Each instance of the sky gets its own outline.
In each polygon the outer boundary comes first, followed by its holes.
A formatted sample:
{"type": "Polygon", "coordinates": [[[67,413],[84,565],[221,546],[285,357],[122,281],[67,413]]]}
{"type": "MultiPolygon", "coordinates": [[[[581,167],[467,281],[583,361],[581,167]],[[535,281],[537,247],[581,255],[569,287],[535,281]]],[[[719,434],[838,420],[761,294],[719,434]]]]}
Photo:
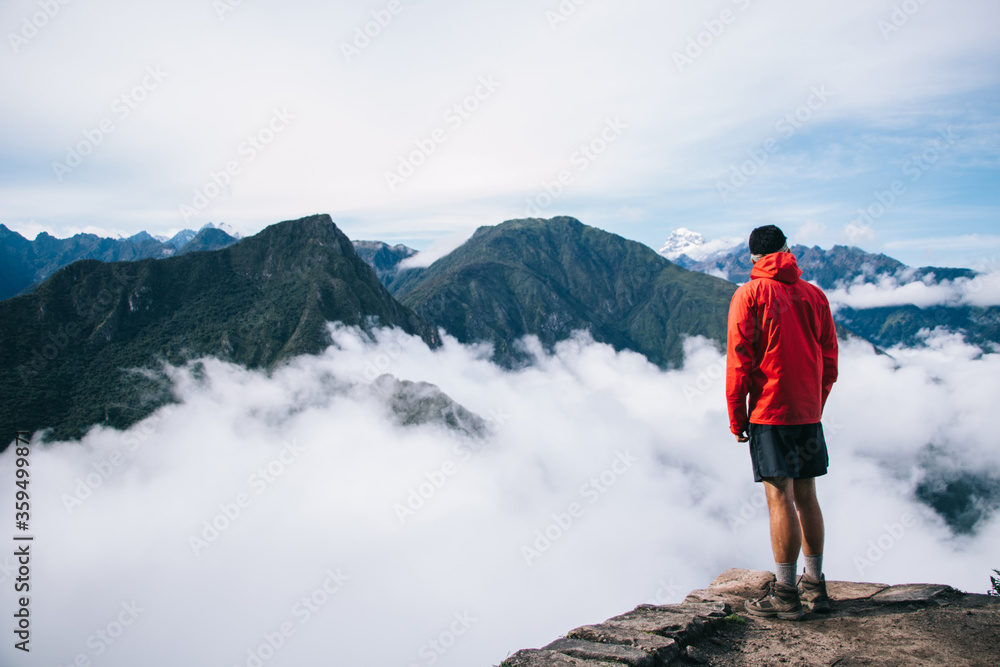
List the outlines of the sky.
{"type": "MultiPolygon", "coordinates": [[[[170,370],[178,401],[124,432],[95,427],[81,442],[32,443],[29,456],[32,473],[32,653],[23,656],[3,641],[0,662],[24,667],[89,664],[107,667],[151,665],[442,667],[497,664],[515,650],[545,645],[576,626],[597,623],[646,603],[675,603],[731,566],[769,571],[773,566],[763,488],[753,480],[748,451],[729,432],[724,396],[724,355],[709,340],[688,339],[684,367],[664,372],[634,352],[618,352],[581,334],[546,353],[534,342],[535,365],[511,373],[487,361],[489,350],[448,339],[436,351],[398,330],[377,331],[374,339],[332,324],[333,345],[320,355],[299,357],[269,376],[218,361],[170,370]],[[434,384],[488,425],[482,438],[431,424],[395,426],[387,403],[370,382],[381,373],[434,384]]],[[[995,445],[994,403],[1000,389],[1000,355],[965,345],[958,336],[937,333],[920,349],[893,349],[882,355],[859,339],[841,343],[840,372],[823,416],[831,460],[829,474],[816,481],[826,524],[825,574],[829,580],[948,584],[966,592],[986,593],[1000,542],[1000,513],[987,513],[972,535],[955,536],[937,514],[913,496],[917,484],[967,471],[1000,487],[1000,454],[995,445]]],[[[0,555],[0,587],[12,587],[16,562],[0,555]]],[[[0,484],[0,506],[12,507],[16,486],[0,484]]],[[[14,470],[14,447],[0,454],[0,471],[14,470]]],[[[0,601],[6,619],[14,613],[12,594],[0,601]]]]}
{"type": "Polygon", "coordinates": [[[275,222],[327,212],[352,239],[376,239],[426,250],[454,247],[478,227],[516,218],[564,215],[658,248],[675,228],[686,227],[711,238],[747,235],[755,225],[778,223],[794,242],[822,245],[851,244],[916,265],[975,266],[1000,255],[1000,133],[1000,5],[990,0],[847,0],[837,3],[749,0],[702,2],[561,0],[491,3],[397,0],[362,2],[191,0],[164,2],[13,0],[0,5],[0,87],[0,222],[30,238],[43,230],[60,237],[83,231],[126,236],[145,230],[161,236],[214,221],[249,235],[275,222]]]}

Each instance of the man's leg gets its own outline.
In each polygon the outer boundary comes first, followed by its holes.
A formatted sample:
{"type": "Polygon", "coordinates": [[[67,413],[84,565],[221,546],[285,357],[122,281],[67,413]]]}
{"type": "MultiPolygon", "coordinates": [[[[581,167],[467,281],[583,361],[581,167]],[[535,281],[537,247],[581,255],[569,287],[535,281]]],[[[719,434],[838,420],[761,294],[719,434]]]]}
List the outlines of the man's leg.
{"type": "MultiPolygon", "coordinates": [[[[798,515],[798,520],[801,528],[803,553],[808,558],[822,557],[825,538],[825,530],[823,518],[816,494],[814,478],[794,480],[794,500],[798,515]]],[[[820,577],[821,572],[813,575],[816,579],[820,577]]]]}
{"type": "Polygon", "coordinates": [[[831,603],[827,593],[825,578],[822,572],[825,531],[822,513],[817,499],[814,478],[794,480],[794,494],[803,540],[802,546],[805,557],[806,572],[799,585],[800,596],[807,609],[819,612],[831,612],[831,603]]]}
{"type": "Polygon", "coordinates": [[[804,613],[796,586],[796,572],[798,555],[802,542],[802,534],[796,510],[793,480],[782,477],[780,478],[763,478],[769,510],[772,546],[776,567],[776,583],[769,594],[757,600],[746,602],[745,609],[750,615],[796,620],[801,619],[804,613]]]}
{"type": "Polygon", "coordinates": [[[779,582],[793,586],[797,560],[802,544],[802,532],[795,502],[794,480],[783,477],[781,478],[764,478],[764,483],[770,518],[770,529],[772,546],[775,562],[779,567],[791,565],[792,577],[791,582],[787,581],[787,573],[777,572],[779,582]]]}

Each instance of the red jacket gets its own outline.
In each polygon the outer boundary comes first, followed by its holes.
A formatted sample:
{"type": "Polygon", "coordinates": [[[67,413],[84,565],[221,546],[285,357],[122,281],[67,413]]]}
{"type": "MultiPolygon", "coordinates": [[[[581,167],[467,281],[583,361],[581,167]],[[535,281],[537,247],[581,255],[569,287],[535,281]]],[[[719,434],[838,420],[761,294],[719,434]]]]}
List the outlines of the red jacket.
{"type": "Polygon", "coordinates": [[[837,376],[838,343],[831,310],[825,294],[817,287],[801,279],[801,272],[792,253],[779,252],[767,255],[754,264],[751,274],[751,281],[741,286],[733,296],[729,312],[727,354],[727,399],[731,431],[738,435],[748,430],[749,422],[768,425],[800,425],[820,422],[826,401],[837,376]]]}

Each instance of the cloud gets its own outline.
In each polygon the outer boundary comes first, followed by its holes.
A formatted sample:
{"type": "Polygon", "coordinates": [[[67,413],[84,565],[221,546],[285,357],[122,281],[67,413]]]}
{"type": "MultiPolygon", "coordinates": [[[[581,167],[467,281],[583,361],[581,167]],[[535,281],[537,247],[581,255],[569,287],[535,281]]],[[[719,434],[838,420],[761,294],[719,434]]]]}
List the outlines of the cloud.
{"type": "MultiPolygon", "coordinates": [[[[577,625],[599,621],[645,602],[675,602],[728,567],[772,568],[766,513],[760,508],[747,453],[730,434],[724,406],[724,356],[703,338],[687,341],[685,368],[664,372],[633,352],[617,352],[581,334],[547,354],[529,339],[537,363],[519,371],[502,370],[487,361],[489,349],[447,341],[438,351],[396,331],[380,331],[373,341],[351,329],[333,328],[334,345],[320,355],[299,358],[269,375],[214,361],[171,371],[179,401],[125,432],[96,428],[79,443],[32,445],[32,664],[66,664],[81,654],[109,666],[143,664],[250,664],[266,653],[268,666],[325,664],[428,665],[496,664],[513,650],[540,645],[577,625]],[[368,384],[384,372],[404,380],[430,382],[486,421],[489,434],[479,437],[432,423],[405,427],[393,423],[385,399],[368,384]]],[[[1000,524],[995,516],[982,522],[976,535],[954,538],[938,515],[914,499],[913,488],[929,472],[920,457],[930,449],[947,452],[951,465],[1000,478],[991,402],[1000,390],[1000,355],[982,353],[954,337],[936,336],[926,348],[877,355],[861,341],[843,344],[840,379],[830,398],[825,423],[833,465],[819,485],[828,527],[826,568],[829,578],[890,582],[935,581],[974,591],[986,590],[1000,524]]],[[[14,450],[0,455],[0,505],[13,506],[14,450]]],[[[15,661],[9,641],[0,650],[4,662],[15,661]]],[[[2,610],[11,619],[13,599],[5,595],[2,610]]]]}
{"type": "Polygon", "coordinates": [[[401,261],[399,265],[400,270],[412,268],[421,268],[429,266],[439,259],[445,256],[465,243],[472,236],[470,231],[460,231],[456,233],[448,234],[432,241],[429,247],[401,261]]]}
{"type": "Polygon", "coordinates": [[[825,291],[833,308],[844,306],[855,309],[862,309],[913,304],[921,308],[937,306],[957,306],[968,305],[984,307],[1000,305],[1000,269],[990,273],[980,274],[971,279],[961,278],[937,282],[933,274],[929,274],[920,280],[907,279],[907,274],[881,276],[877,282],[864,282],[864,277],[849,285],[825,291]]]}
{"type": "Polygon", "coordinates": [[[865,225],[855,220],[850,222],[844,228],[844,233],[847,237],[850,244],[854,245],[866,242],[876,242],[876,232],[871,226],[865,225]]]}
{"type": "Polygon", "coordinates": [[[823,223],[812,220],[808,220],[794,233],[793,242],[807,245],[812,244],[817,244],[821,239],[825,239],[827,231],[827,227],[823,223]]]}

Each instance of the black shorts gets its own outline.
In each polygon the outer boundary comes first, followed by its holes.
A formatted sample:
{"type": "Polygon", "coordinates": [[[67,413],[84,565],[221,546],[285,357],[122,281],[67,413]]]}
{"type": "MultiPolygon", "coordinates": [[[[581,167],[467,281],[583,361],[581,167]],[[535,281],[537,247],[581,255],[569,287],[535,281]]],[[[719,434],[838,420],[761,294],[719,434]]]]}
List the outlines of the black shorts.
{"type": "Polygon", "coordinates": [[[763,425],[751,423],[749,431],[750,439],[749,443],[755,482],[761,482],[764,478],[781,477],[798,479],[819,477],[827,473],[828,461],[828,453],[821,423],[801,425],[763,425]]]}

